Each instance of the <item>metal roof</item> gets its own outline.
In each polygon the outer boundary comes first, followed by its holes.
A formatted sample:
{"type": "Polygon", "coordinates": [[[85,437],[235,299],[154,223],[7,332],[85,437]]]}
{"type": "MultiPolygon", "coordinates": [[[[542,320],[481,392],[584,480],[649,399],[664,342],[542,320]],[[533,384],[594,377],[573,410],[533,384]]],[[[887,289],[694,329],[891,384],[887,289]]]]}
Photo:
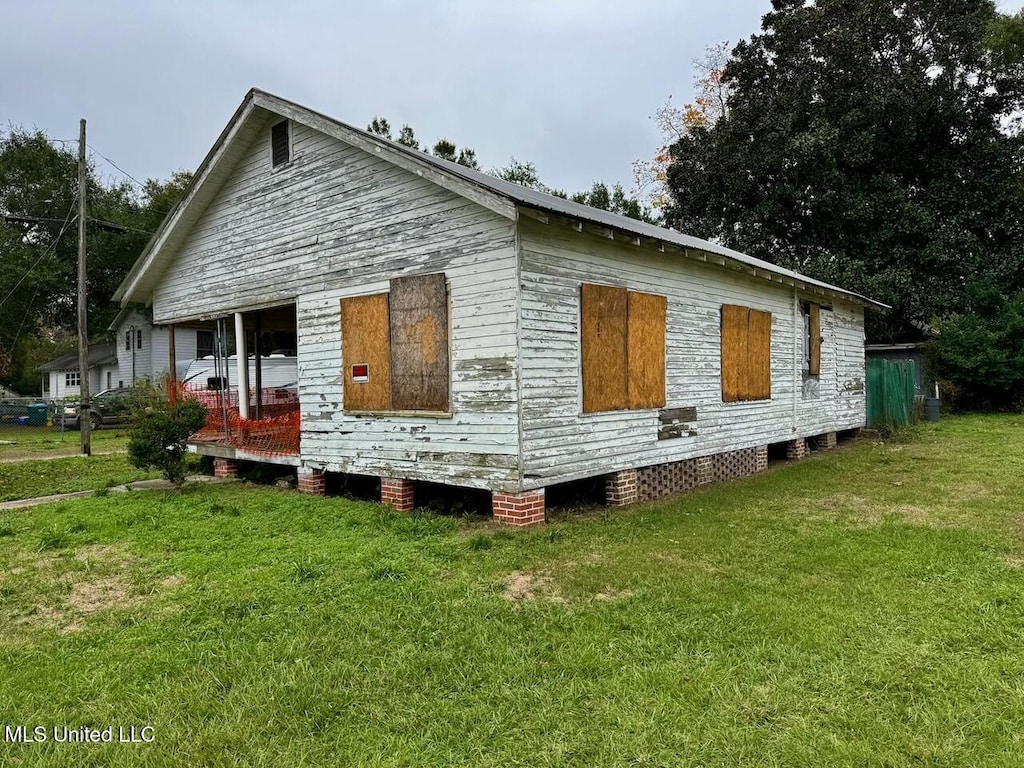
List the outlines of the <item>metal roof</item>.
{"type": "Polygon", "coordinates": [[[808,289],[836,294],[876,308],[889,309],[887,305],[862,295],[699,238],[534,190],[397,143],[254,87],[247,95],[194,175],[192,183],[166,218],[114,295],[114,301],[139,301],[147,290],[144,286],[152,281],[151,268],[161,266],[154,259],[164,248],[180,217],[187,221],[192,207],[205,205],[214,192],[214,184],[206,185],[206,179],[224,162],[232,162],[231,147],[240,129],[252,116],[257,108],[302,122],[380,153],[397,163],[396,154],[406,158],[399,163],[417,169],[422,176],[426,167],[435,181],[453,178],[469,194],[474,187],[485,202],[500,199],[519,208],[558,215],[689,251],[695,251],[707,261],[707,253],[719,258],[721,264],[745,269],[755,274],[808,289]]]}
{"type": "Polygon", "coordinates": [[[854,292],[807,276],[720,245],[670,229],[592,207],[513,183],[397,143],[258,89],[249,92],[286,103],[293,108],[307,111],[374,142],[381,143],[520,205],[577,219],[677,246],[714,254],[768,273],[850,297],[868,305],[883,309],[890,309],[888,305],[854,292]]]}

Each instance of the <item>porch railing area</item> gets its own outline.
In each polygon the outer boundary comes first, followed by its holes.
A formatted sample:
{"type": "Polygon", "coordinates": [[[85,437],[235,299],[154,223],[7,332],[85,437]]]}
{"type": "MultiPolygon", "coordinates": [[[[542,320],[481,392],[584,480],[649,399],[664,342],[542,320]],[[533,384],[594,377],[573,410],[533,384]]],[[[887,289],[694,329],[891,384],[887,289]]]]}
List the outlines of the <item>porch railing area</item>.
{"type": "Polygon", "coordinates": [[[289,388],[261,388],[258,393],[254,390],[249,391],[249,419],[239,415],[238,389],[216,390],[179,383],[172,388],[172,398],[191,398],[202,404],[207,410],[206,421],[202,429],[191,437],[189,442],[223,444],[251,453],[276,455],[297,455],[299,451],[300,416],[298,400],[295,391],[289,388]]]}

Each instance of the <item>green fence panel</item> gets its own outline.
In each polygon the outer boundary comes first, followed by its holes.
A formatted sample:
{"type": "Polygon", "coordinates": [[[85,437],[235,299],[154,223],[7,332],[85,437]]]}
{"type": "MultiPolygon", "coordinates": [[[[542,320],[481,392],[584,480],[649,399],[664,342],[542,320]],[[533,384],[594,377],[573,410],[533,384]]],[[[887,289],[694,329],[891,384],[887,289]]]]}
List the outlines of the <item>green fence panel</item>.
{"type": "Polygon", "coordinates": [[[891,430],[907,425],[914,419],[915,365],[913,361],[902,361],[894,362],[882,359],[874,359],[867,362],[867,426],[874,428],[891,430]]]}

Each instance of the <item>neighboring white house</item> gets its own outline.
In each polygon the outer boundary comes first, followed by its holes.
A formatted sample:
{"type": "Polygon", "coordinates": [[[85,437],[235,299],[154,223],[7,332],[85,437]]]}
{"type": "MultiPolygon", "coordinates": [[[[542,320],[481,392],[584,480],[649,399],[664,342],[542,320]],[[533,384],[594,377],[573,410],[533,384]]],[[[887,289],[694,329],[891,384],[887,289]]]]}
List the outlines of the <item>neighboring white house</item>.
{"type": "MultiPolygon", "coordinates": [[[[90,393],[94,394],[107,389],[133,386],[144,381],[157,382],[169,370],[169,330],[165,327],[154,326],[143,311],[130,304],[122,309],[108,328],[114,335],[114,341],[90,345],[89,358],[89,379],[90,393]]],[[[81,389],[77,351],[52,360],[38,369],[46,375],[43,384],[43,398],[56,400],[79,395],[81,389]]],[[[213,354],[213,330],[208,328],[184,327],[176,330],[175,339],[175,355],[178,362],[186,365],[195,358],[213,354]]]]}
{"type": "MultiPolygon", "coordinates": [[[[53,360],[39,367],[39,371],[45,375],[42,396],[48,400],[58,400],[79,395],[81,383],[79,368],[78,352],[74,351],[53,360]]],[[[89,391],[94,394],[111,386],[110,382],[116,382],[118,374],[117,357],[113,343],[90,344],[88,360],[89,366],[89,391]]]]}
{"type": "MultiPolygon", "coordinates": [[[[544,487],[585,478],[604,477],[611,503],[626,503],[764,469],[770,445],[799,457],[808,443],[834,446],[837,432],[859,428],[865,421],[864,308],[884,304],[706,241],[534,191],[391,142],[255,89],[247,95],[174,208],[115,294],[116,301],[148,303],[158,325],[220,321],[233,331],[246,360],[245,338],[257,327],[290,327],[297,337],[299,438],[292,455],[252,454],[227,429],[221,444],[195,447],[218,457],[219,471],[230,472],[237,458],[297,465],[301,489],[322,493],[325,472],[377,475],[385,502],[409,509],[416,480],[485,489],[493,492],[495,518],[518,525],[544,520],[544,487]]],[[[244,364],[232,381],[252,393],[244,364]]],[[[246,419],[250,397],[240,397],[238,418],[246,419]]]]}
{"type": "MultiPolygon", "coordinates": [[[[169,329],[165,326],[155,326],[144,311],[134,305],[126,305],[108,327],[114,334],[117,359],[117,367],[110,386],[129,387],[143,381],[156,382],[168,372],[170,357],[169,329]]],[[[175,330],[175,358],[178,363],[188,363],[194,359],[212,355],[214,332],[209,328],[183,327],[175,330]]]]}

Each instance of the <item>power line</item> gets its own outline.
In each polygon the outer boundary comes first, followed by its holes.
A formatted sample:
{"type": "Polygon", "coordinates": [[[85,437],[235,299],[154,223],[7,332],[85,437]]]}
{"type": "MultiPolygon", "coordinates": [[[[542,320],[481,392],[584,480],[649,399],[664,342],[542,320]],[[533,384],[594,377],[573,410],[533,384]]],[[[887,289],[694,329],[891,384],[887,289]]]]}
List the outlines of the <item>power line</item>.
{"type": "Polygon", "coordinates": [[[145,188],[145,185],[111,160],[93,146],[91,144],[87,144],[88,148],[90,149],[106,161],[106,162],[119,171],[125,176],[135,182],[141,188],[145,188]]]}
{"type": "Polygon", "coordinates": [[[39,257],[11,290],[0,302],[0,308],[11,298],[20,286],[29,276],[40,263],[54,253],[58,244],[70,225],[77,217],[73,215],[77,199],[77,197],[70,207],[63,226],[54,240],[39,257]]]}

